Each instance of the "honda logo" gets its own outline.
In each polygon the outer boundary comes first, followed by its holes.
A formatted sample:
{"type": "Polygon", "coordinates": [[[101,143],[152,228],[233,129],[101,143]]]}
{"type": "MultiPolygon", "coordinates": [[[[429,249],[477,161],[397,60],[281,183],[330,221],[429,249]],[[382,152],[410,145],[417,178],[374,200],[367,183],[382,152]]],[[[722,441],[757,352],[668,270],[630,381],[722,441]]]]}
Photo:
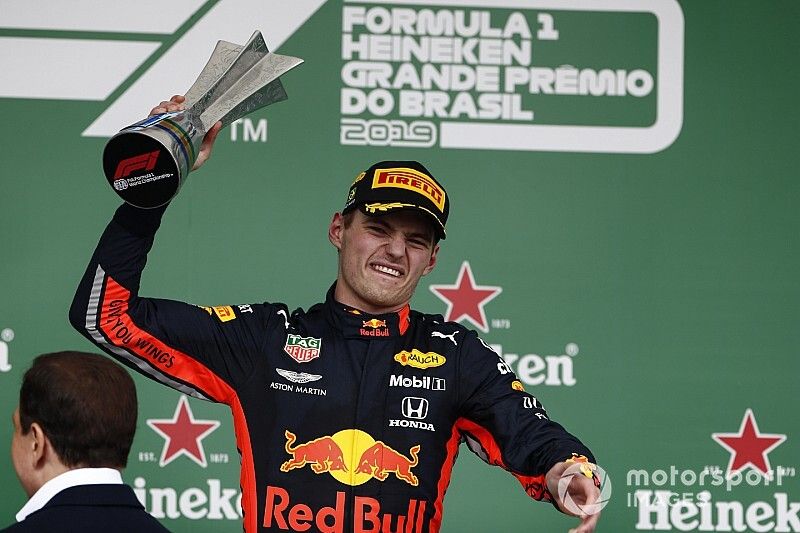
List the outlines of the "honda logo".
{"type": "Polygon", "coordinates": [[[404,397],[402,404],[402,412],[404,417],[416,419],[425,419],[428,412],[428,400],[423,398],[415,397],[404,397]]]}

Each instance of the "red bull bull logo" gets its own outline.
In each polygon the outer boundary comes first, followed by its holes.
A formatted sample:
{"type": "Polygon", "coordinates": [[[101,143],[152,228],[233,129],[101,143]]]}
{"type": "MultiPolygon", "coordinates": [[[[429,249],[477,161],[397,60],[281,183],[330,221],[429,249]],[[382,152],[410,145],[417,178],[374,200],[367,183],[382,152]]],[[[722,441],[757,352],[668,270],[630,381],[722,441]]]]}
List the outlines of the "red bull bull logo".
{"type": "Polygon", "coordinates": [[[419,462],[420,445],[411,446],[407,456],[381,441],[375,441],[368,433],[355,429],[346,429],[338,432],[332,436],[323,436],[304,443],[295,445],[296,437],[292,432],[285,430],[286,439],[285,450],[292,457],[281,465],[280,470],[286,472],[309,465],[314,473],[319,474],[328,473],[342,483],[352,486],[360,485],[372,479],[384,482],[390,475],[413,486],[418,486],[419,480],[412,470],[419,462]]]}
{"type": "Polygon", "coordinates": [[[347,470],[344,462],[342,450],[331,437],[323,437],[292,447],[297,437],[287,429],[284,434],[287,439],[285,446],[285,451],[293,457],[281,465],[280,470],[284,472],[303,467],[307,464],[311,464],[311,469],[317,474],[334,470],[347,470]]]}
{"type": "Polygon", "coordinates": [[[386,321],[373,318],[369,320],[362,321],[362,328],[360,328],[360,335],[372,337],[389,337],[389,330],[386,321]]]}
{"type": "Polygon", "coordinates": [[[398,478],[414,486],[418,486],[418,479],[410,470],[418,464],[418,453],[421,447],[417,444],[409,450],[412,460],[380,441],[379,441],[363,452],[356,472],[370,475],[374,478],[384,482],[391,472],[398,478]]]}
{"type": "MultiPolygon", "coordinates": [[[[315,474],[329,474],[341,483],[352,486],[360,485],[372,479],[383,482],[391,477],[417,487],[420,479],[411,470],[419,464],[420,445],[411,446],[407,456],[381,441],[376,441],[366,432],[355,429],[346,429],[329,436],[322,436],[300,444],[296,444],[297,436],[289,430],[285,431],[286,443],[284,449],[291,456],[279,467],[283,473],[309,466],[315,474]]],[[[263,526],[290,531],[305,531],[314,527],[322,533],[343,533],[348,530],[357,533],[388,533],[393,532],[422,533],[425,522],[426,500],[409,499],[406,514],[382,512],[380,499],[364,496],[353,496],[353,502],[347,502],[348,494],[337,490],[334,505],[314,508],[303,502],[293,502],[289,491],[281,487],[267,486],[263,526]],[[345,511],[352,508],[353,524],[345,524],[345,511]]]]}

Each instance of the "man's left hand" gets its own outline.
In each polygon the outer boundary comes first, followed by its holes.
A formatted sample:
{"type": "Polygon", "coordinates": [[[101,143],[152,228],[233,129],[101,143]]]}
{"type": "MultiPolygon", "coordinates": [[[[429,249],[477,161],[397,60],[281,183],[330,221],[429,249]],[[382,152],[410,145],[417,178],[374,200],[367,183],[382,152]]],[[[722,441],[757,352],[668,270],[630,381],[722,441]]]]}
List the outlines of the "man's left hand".
{"type": "Polygon", "coordinates": [[[564,461],[556,464],[546,473],[546,484],[559,509],[566,514],[580,518],[580,524],[575,528],[570,530],[570,533],[593,533],[600,516],[599,508],[595,505],[598,501],[600,496],[600,489],[596,486],[594,476],[588,476],[583,472],[579,472],[571,476],[566,485],[566,491],[562,485],[563,500],[559,490],[559,482],[568,468],[575,465],[585,465],[584,470],[592,468],[591,463],[581,463],[573,461],[564,461]],[[569,500],[566,506],[564,500],[568,496],[569,500]],[[586,509],[592,510],[587,514],[586,509]]]}

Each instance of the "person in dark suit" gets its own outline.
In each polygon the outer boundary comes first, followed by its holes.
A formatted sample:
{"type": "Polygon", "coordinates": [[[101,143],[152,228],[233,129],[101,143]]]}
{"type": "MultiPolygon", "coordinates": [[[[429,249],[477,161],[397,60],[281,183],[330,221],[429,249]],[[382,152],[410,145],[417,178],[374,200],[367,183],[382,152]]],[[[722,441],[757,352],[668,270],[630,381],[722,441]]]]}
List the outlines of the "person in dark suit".
{"type": "Polygon", "coordinates": [[[12,462],[21,484],[29,499],[16,516],[18,522],[1,531],[9,533],[38,532],[129,532],[144,533],[169,531],[146,512],[130,486],[123,483],[120,471],[126,466],[136,427],[137,399],[134,382],[124,369],[107,358],[96,354],[66,351],[38,356],[24,376],[18,406],[13,414],[12,462]]]}

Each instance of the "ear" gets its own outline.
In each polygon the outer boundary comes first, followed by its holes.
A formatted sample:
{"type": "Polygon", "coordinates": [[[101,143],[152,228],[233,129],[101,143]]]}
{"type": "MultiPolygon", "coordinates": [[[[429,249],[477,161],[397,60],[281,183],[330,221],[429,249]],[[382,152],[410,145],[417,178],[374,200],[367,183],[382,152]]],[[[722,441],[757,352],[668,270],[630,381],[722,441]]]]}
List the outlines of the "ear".
{"type": "Polygon", "coordinates": [[[437,255],[440,247],[438,243],[437,243],[432,250],[429,262],[423,272],[423,275],[426,275],[431,272],[436,264],[437,259],[437,255]]]}
{"type": "Polygon", "coordinates": [[[41,466],[47,457],[47,454],[53,452],[52,446],[42,428],[37,422],[33,422],[30,427],[27,437],[28,441],[27,444],[32,467],[36,468],[41,466]]]}
{"type": "Polygon", "coordinates": [[[328,236],[331,243],[339,250],[341,249],[342,241],[342,235],[344,228],[344,220],[340,212],[336,212],[333,216],[332,220],[329,226],[328,236]]]}

